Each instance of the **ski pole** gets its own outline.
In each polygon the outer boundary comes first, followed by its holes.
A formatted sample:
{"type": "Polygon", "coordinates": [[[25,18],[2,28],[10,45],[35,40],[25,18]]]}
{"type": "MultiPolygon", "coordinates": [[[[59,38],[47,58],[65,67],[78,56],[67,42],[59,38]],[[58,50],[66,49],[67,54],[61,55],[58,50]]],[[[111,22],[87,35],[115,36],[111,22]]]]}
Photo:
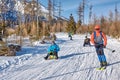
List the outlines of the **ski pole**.
{"type": "Polygon", "coordinates": [[[116,51],[110,48],[107,47],[105,48],[109,50],[113,52],[111,53],[114,53],[116,51]]]}
{"type": "MultiPolygon", "coordinates": [[[[105,48],[109,50],[112,51],[113,54],[115,52],[115,50],[107,47],[105,48]]],[[[96,45],[91,45],[91,47],[94,47],[96,45]]]]}

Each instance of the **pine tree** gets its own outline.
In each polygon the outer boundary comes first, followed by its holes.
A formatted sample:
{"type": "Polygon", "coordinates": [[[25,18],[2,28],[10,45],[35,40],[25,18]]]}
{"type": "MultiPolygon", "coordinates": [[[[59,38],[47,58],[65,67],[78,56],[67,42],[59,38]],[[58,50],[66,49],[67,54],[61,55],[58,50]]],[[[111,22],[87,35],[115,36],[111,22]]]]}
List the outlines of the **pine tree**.
{"type": "Polygon", "coordinates": [[[76,33],[76,24],[72,15],[71,13],[70,18],[68,22],[67,29],[66,27],[67,32],[76,33]]]}

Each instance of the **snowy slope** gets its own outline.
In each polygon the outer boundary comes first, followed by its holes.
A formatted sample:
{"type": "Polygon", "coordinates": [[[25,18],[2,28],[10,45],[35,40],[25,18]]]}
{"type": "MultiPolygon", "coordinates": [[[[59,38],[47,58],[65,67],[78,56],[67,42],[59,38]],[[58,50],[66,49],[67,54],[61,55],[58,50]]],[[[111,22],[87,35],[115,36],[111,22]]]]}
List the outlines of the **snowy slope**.
{"type": "Polygon", "coordinates": [[[46,56],[48,46],[50,45],[49,43],[45,44],[39,44],[39,42],[36,42],[34,47],[26,46],[23,47],[21,52],[18,52],[16,57],[0,57],[0,80],[120,80],[120,54],[119,56],[120,50],[120,42],[119,42],[116,40],[109,37],[108,39],[108,43],[107,47],[114,49],[116,49],[116,52],[113,53],[109,50],[105,49],[105,52],[109,65],[106,70],[102,71],[98,71],[94,68],[99,67],[99,62],[96,55],[94,47],[83,47],[83,42],[85,35],[74,35],[73,37],[73,41],[70,41],[68,38],[67,34],[63,33],[56,33],[58,40],[55,42],[59,44],[61,50],[59,53],[59,55],[60,59],[56,60],[50,60],[46,61],[42,58],[45,56],[46,56]]]}

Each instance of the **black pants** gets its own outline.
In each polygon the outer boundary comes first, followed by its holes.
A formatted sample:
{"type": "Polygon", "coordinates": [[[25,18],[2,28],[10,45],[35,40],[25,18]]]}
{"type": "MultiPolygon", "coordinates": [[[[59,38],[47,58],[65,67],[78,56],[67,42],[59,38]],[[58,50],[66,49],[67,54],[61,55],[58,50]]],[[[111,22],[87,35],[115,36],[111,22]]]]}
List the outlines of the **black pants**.
{"type": "Polygon", "coordinates": [[[69,36],[70,40],[72,40],[72,36],[69,36]]]}
{"type": "Polygon", "coordinates": [[[96,51],[100,64],[101,68],[103,66],[107,66],[106,56],[104,54],[103,44],[98,45],[100,44],[96,44],[95,47],[96,51]]]}
{"type": "Polygon", "coordinates": [[[91,45],[90,42],[84,42],[83,46],[88,45],[90,46],[91,45]]]}

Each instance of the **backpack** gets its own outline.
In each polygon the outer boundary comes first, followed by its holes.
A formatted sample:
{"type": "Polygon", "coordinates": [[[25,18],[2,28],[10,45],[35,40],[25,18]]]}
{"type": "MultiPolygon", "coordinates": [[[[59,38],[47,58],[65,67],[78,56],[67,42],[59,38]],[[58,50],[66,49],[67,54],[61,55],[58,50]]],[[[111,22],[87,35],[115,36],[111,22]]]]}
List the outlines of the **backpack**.
{"type": "Polygon", "coordinates": [[[94,38],[95,44],[103,44],[103,40],[102,31],[100,31],[100,36],[96,36],[96,32],[94,30],[94,38]]]}

